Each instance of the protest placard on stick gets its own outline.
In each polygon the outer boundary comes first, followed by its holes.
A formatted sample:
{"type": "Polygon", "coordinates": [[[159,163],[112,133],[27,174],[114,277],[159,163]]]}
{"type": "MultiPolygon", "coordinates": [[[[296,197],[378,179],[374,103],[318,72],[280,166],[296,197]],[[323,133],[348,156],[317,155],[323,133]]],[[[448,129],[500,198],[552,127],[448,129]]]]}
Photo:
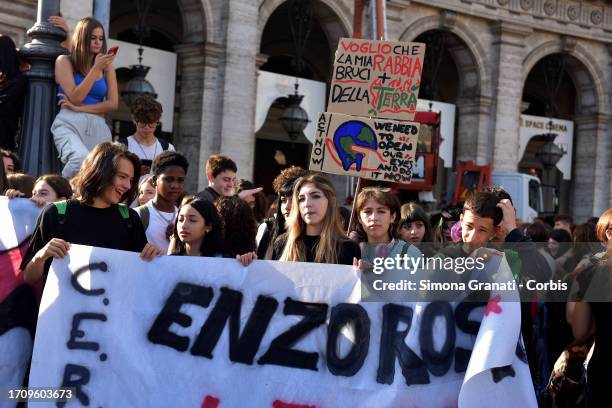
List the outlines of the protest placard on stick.
{"type": "Polygon", "coordinates": [[[318,118],[314,144],[309,166],[310,170],[343,175],[362,177],[368,179],[401,183],[410,183],[418,139],[419,124],[417,123],[378,118],[358,117],[334,113],[324,112],[318,118]]]}
{"type": "Polygon", "coordinates": [[[403,120],[413,120],[417,105],[418,92],[420,86],[425,48],[424,43],[412,43],[341,38],[335,56],[331,87],[327,110],[331,112],[362,116],[372,116],[403,120]]]}

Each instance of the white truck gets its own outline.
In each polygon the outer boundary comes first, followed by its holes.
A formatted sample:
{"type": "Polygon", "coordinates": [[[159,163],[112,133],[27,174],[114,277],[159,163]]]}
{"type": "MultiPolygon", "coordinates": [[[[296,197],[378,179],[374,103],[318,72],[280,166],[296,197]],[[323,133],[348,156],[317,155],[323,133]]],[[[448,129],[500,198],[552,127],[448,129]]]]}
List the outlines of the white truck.
{"type": "Polygon", "coordinates": [[[532,222],[533,220],[543,208],[543,202],[541,185],[540,180],[536,177],[528,174],[513,172],[493,171],[491,179],[492,186],[499,186],[509,193],[512,198],[513,204],[516,211],[516,217],[524,222],[532,222]]]}

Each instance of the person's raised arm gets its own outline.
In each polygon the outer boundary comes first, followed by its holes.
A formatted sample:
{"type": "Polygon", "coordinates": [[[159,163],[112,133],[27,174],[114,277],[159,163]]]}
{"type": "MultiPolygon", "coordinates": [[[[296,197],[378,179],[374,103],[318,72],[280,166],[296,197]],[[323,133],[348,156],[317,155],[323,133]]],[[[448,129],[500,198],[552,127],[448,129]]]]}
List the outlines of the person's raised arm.
{"type": "Polygon", "coordinates": [[[103,114],[118,109],[118,91],[115,69],[111,66],[106,70],[107,90],[107,96],[106,100],[100,103],[87,105],[76,105],[67,101],[60,101],[60,105],[65,108],[80,112],[95,114],[103,114]]]}
{"type": "Polygon", "coordinates": [[[63,30],[66,34],[66,38],[61,42],[61,46],[66,49],[70,49],[71,42],[70,35],[70,31],[68,26],[60,11],[60,13],[56,16],[51,16],[48,18],[48,22],[53,25],[63,30]]]}

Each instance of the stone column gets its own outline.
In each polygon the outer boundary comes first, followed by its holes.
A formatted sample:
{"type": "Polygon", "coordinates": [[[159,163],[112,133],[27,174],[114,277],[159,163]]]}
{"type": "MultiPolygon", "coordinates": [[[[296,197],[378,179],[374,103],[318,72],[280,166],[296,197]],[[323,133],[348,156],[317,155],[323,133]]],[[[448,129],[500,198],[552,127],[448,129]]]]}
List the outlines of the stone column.
{"type": "Polygon", "coordinates": [[[204,62],[203,96],[201,94],[202,103],[200,113],[202,120],[199,136],[200,140],[199,150],[195,152],[199,157],[197,171],[195,179],[197,182],[198,191],[204,189],[208,184],[207,178],[205,172],[205,164],[208,158],[212,154],[219,153],[221,144],[221,119],[223,111],[222,95],[223,91],[221,64],[224,54],[224,50],[220,45],[212,43],[206,43],[204,50],[205,55],[204,62]]]}
{"type": "Polygon", "coordinates": [[[595,113],[575,117],[576,133],[574,152],[575,156],[572,180],[573,187],[572,191],[573,201],[571,206],[573,210],[572,214],[576,223],[584,222],[588,218],[592,216],[599,216],[604,210],[608,208],[610,185],[608,152],[609,144],[607,132],[610,116],[602,114],[595,113]]]}
{"type": "Polygon", "coordinates": [[[610,159],[612,143],[610,140],[610,135],[609,130],[612,129],[609,125],[612,116],[608,114],[598,113],[596,123],[596,138],[597,148],[595,162],[595,188],[593,202],[593,216],[600,216],[603,212],[609,208],[610,186],[611,173],[610,172],[610,164],[612,160],[610,159]]]}
{"type": "Polygon", "coordinates": [[[93,0],[93,14],[95,18],[101,22],[104,27],[104,30],[107,36],[109,35],[110,7],[111,0],[93,0]]]}
{"type": "MultiPolygon", "coordinates": [[[[607,87],[608,85],[607,91],[608,95],[610,95],[608,100],[612,101],[612,44],[607,44],[608,56],[608,61],[609,70],[608,68],[607,87]]],[[[608,208],[612,208],[612,160],[608,160],[608,170],[607,174],[609,175],[608,194],[608,208]]],[[[612,129],[612,115],[608,123],[608,129],[612,129]]],[[[612,155],[612,143],[610,143],[608,148],[610,152],[609,155],[612,155]]],[[[612,108],[607,112],[612,113],[612,108]]]]}
{"type": "Polygon", "coordinates": [[[259,35],[257,27],[259,0],[229,0],[229,8],[227,32],[225,66],[222,98],[217,102],[223,104],[222,126],[221,133],[221,153],[229,156],[237,163],[239,178],[252,179],[254,156],[254,121],[256,97],[256,58],[259,46],[259,35]]]}
{"type": "Polygon", "coordinates": [[[493,166],[494,170],[517,171],[518,164],[520,107],[522,98],[523,83],[522,78],[523,70],[522,65],[526,52],[524,39],[534,31],[530,28],[503,22],[497,22],[491,27],[494,35],[492,65],[496,98],[494,110],[494,120],[493,133],[494,143],[492,151],[493,166]]]}
{"type": "Polygon", "coordinates": [[[455,139],[457,147],[457,160],[466,161],[472,160],[476,164],[481,165],[488,164],[490,159],[489,153],[492,149],[493,140],[489,136],[490,119],[493,103],[492,98],[483,96],[475,96],[475,97],[459,99],[456,104],[458,120],[457,133],[455,139]]]}
{"type": "Polygon", "coordinates": [[[199,168],[198,169],[202,122],[202,100],[203,84],[204,44],[200,43],[181,44],[174,47],[178,57],[180,81],[179,102],[178,123],[174,139],[176,149],[186,156],[190,164],[185,190],[191,192],[196,192],[199,168]]]}
{"type": "Polygon", "coordinates": [[[31,64],[31,69],[25,73],[28,78],[20,146],[20,155],[23,161],[23,168],[25,172],[33,176],[37,176],[49,173],[59,173],[60,165],[57,152],[52,139],[50,128],[56,113],[56,87],[54,75],[54,66],[57,56],[66,52],[59,44],[65,38],[65,34],[62,30],[47,23],[48,17],[60,13],[59,0],[39,0],[36,24],[27,33],[31,40],[21,50],[20,55],[31,64]]]}

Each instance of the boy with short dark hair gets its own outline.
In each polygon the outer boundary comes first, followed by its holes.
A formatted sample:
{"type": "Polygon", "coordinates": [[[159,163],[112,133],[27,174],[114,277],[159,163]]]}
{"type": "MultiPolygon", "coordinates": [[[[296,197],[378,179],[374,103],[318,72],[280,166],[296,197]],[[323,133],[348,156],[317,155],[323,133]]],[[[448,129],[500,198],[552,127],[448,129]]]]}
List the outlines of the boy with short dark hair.
{"type": "Polygon", "coordinates": [[[152,165],[153,178],[152,183],[156,191],[155,196],[146,204],[135,209],[141,219],[148,241],[167,254],[169,243],[169,237],[172,233],[175,219],[178,209],[175,205],[184,193],[184,186],[189,164],[184,156],[174,151],[165,151],[154,159],[152,165]]]}
{"type": "Polygon", "coordinates": [[[574,226],[573,219],[570,215],[564,214],[560,214],[554,217],[554,229],[562,229],[566,230],[571,236],[574,226]]]}
{"type": "Polygon", "coordinates": [[[552,272],[545,260],[538,252],[534,243],[517,228],[514,209],[509,195],[502,189],[495,189],[479,192],[470,196],[464,204],[462,213],[460,217],[462,238],[463,243],[446,247],[440,250],[439,255],[457,257],[468,256],[476,250],[483,247],[490,247],[487,251],[504,250],[513,274],[517,280],[530,278],[539,281],[544,281],[550,277],[552,272]],[[502,247],[498,244],[502,243],[506,244],[502,247]],[[493,243],[498,243],[495,247],[493,243]]]}
{"type": "Polygon", "coordinates": [[[467,246],[466,248],[470,253],[480,247],[485,246],[488,242],[492,241],[500,228],[500,224],[503,218],[503,212],[498,206],[499,201],[496,195],[491,192],[480,192],[470,196],[465,202],[463,207],[463,211],[460,216],[460,220],[462,228],[462,240],[467,246]]]}
{"type": "Polygon", "coordinates": [[[234,195],[234,187],[236,180],[237,167],[234,161],[230,158],[226,156],[216,154],[210,156],[206,163],[206,174],[209,185],[208,187],[198,193],[197,196],[206,200],[213,202],[218,198],[222,196],[230,196],[234,195]]]}

